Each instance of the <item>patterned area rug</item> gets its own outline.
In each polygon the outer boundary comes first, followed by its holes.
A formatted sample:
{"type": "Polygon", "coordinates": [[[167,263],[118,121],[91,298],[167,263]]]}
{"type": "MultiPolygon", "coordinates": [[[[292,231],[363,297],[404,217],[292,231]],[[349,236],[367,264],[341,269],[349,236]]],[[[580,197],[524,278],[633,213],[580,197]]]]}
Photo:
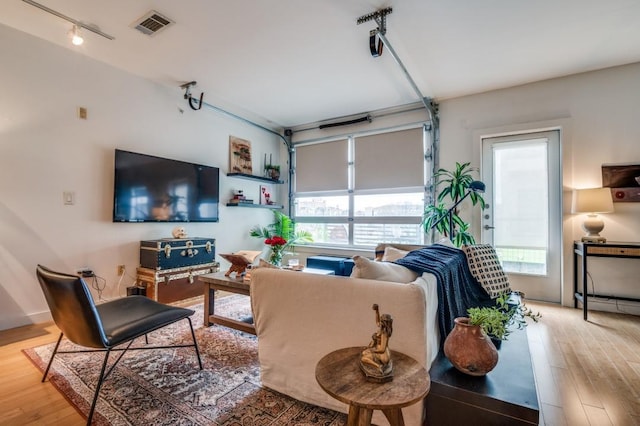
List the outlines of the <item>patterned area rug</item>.
{"type": "MultiPolygon", "coordinates": [[[[94,418],[94,424],[103,425],[310,425],[346,425],[346,415],[301,402],[260,385],[256,337],[245,333],[220,326],[203,327],[203,304],[191,307],[197,312],[192,317],[201,354],[204,369],[199,371],[193,348],[166,349],[128,352],[103,384],[94,418]]],[[[47,379],[84,415],[88,413],[103,355],[99,353],[63,354],[56,356],[47,379]]],[[[233,295],[216,300],[216,313],[241,319],[250,316],[249,297],[233,295]]],[[[187,321],[181,322],[149,334],[150,345],[172,342],[190,343],[191,339],[187,321]]],[[[53,343],[23,351],[27,357],[43,372],[54,348],[53,343]]],[[[74,345],[63,339],[61,350],[73,349],[74,345]]],[[[142,345],[145,339],[139,339],[134,345],[142,345]]]]}

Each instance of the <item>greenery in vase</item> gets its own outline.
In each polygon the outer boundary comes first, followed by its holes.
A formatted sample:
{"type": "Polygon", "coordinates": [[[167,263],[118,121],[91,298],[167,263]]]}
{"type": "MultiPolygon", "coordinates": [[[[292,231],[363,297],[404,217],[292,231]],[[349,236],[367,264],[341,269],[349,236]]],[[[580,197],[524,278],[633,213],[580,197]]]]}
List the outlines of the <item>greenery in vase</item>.
{"type": "MultiPolygon", "coordinates": [[[[455,170],[451,171],[441,168],[433,176],[436,188],[441,187],[437,199],[437,204],[426,206],[423,216],[423,226],[426,233],[430,232],[433,225],[437,223],[435,229],[441,234],[449,238],[450,222],[448,215],[448,206],[456,204],[469,190],[470,185],[474,181],[473,174],[479,170],[468,163],[456,163],[455,170]]],[[[475,244],[475,239],[469,231],[469,223],[465,222],[459,215],[459,209],[457,206],[452,213],[454,236],[452,240],[457,247],[470,244],[475,244]]],[[[473,205],[479,204],[483,210],[485,206],[485,201],[479,193],[471,191],[469,197],[473,205]]]]}
{"type": "Polygon", "coordinates": [[[269,262],[275,265],[280,265],[283,255],[289,253],[292,248],[296,245],[314,242],[310,233],[306,231],[295,231],[295,222],[285,214],[277,210],[273,210],[274,218],[274,222],[265,227],[255,226],[250,231],[250,236],[264,239],[264,243],[270,247],[269,262]]]}
{"type": "Polygon", "coordinates": [[[511,331],[510,327],[512,324],[521,329],[527,326],[526,317],[537,323],[541,317],[541,313],[534,313],[531,309],[526,307],[523,299],[516,305],[509,306],[507,302],[509,294],[500,295],[496,300],[496,306],[490,307],[474,307],[467,310],[470,325],[479,325],[490,338],[498,340],[506,340],[511,331]]]}

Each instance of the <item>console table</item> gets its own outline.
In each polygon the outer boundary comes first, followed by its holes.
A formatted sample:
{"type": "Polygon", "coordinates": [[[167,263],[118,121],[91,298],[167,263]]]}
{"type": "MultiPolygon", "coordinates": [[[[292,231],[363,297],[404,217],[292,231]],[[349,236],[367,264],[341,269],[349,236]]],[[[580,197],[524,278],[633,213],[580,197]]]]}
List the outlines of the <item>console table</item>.
{"type": "Polygon", "coordinates": [[[640,302],[640,298],[635,298],[611,295],[588,293],[587,288],[588,262],[589,257],[631,258],[640,258],[640,243],[634,242],[619,242],[593,243],[576,241],[574,244],[573,264],[574,268],[574,307],[577,308],[578,301],[581,301],[583,306],[583,317],[586,322],[588,315],[588,297],[605,297],[611,299],[640,302]],[[580,293],[578,290],[578,257],[581,257],[582,287],[580,293]]]}
{"type": "Polygon", "coordinates": [[[464,374],[453,367],[441,349],[429,372],[431,379],[431,390],[425,400],[427,422],[427,426],[490,425],[539,425],[539,407],[536,386],[526,330],[514,329],[507,340],[502,342],[499,349],[499,361],[495,368],[485,376],[477,377],[464,374]]]}

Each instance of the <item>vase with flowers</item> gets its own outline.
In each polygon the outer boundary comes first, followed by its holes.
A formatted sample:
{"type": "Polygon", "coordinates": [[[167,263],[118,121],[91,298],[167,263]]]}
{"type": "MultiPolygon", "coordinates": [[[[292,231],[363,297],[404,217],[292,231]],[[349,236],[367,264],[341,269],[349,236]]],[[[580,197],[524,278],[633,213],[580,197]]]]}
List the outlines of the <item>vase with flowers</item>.
{"type": "Polygon", "coordinates": [[[284,254],[284,248],[287,243],[287,240],[279,236],[273,236],[273,237],[265,239],[264,243],[271,247],[271,252],[269,258],[269,262],[277,266],[281,265],[282,258],[284,254]]]}
{"type": "Polygon", "coordinates": [[[288,253],[297,245],[308,243],[313,241],[311,234],[306,231],[296,231],[294,221],[285,214],[277,210],[273,210],[274,218],[274,222],[265,227],[255,226],[250,231],[250,236],[264,239],[264,243],[270,247],[269,262],[277,266],[280,266],[283,256],[288,253]]]}

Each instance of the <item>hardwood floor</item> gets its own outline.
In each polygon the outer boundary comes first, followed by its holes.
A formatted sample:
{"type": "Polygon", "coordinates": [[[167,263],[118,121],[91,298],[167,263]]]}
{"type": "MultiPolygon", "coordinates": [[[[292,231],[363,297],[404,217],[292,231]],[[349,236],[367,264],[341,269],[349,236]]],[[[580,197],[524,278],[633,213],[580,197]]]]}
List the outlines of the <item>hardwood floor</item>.
{"type": "MultiPolygon", "coordinates": [[[[556,305],[527,301],[528,306],[542,313],[543,317],[539,323],[529,325],[527,332],[534,367],[541,413],[540,425],[640,425],[640,317],[636,316],[590,311],[588,323],[582,320],[582,310],[561,307],[556,305]]],[[[59,332],[52,323],[27,326],[0,332],[0,425],[83,425],[86,421],[49,382],[41,383],[41,374],[22,353],[22,349],[56,341],[59,332]]]]}
{"type": "Polygon", "coordinates": [[[543,314],[541,322],[528,326],[527,331],[538,391],[541,414],[541,425],[640,425],[640,317],[629,315],[589,311],[589,321],[583,321],[581,310],[528,301],[527,305],[543,314]]]}

